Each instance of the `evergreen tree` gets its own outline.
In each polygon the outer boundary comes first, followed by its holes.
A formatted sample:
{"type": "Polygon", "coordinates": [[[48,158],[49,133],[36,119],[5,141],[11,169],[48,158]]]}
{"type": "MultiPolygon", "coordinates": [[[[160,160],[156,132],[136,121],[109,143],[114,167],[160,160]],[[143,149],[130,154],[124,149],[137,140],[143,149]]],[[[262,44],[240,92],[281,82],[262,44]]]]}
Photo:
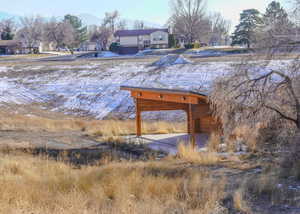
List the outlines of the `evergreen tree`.
{"type": "Polygon", "coordinates": [[[3,31],[0,36],[2,40],[13,40],[14,36],[13,31],[12,33],[11,29],[7,29],[3,31]]]}
{"type": "Polygon", "coordinates": [[[249,9],[243,11],[240,16],[240,22],[238,26],[237,24],[235,31],[232,36],[232,45],[247,45],[248,48],[250,48],[251,44],[256,41],[255,35],[255,31],[256,29],[262,22],[261,16],[259,11],[255,9],[249,9]]]}
{"type": "Polygon", "coordinates": [[[15,34],[14,35],[15,29],[16,29],[14,20],[10,19],[6,19],[8,20],[4,20],[0,22],[0,39],[5,40],[12,40],[14,38],[15,34]]]}
{"type": "Polygon", "coordinates": [[[287,33],[286,31],[292,27],[292,23],[289,19],[288,14],[283,7],[281,7],[280,3],[275,1],[272,1],[268,6],[264,15],[263,16],[263,31],[278,35],[287,33]]]}
{"type": "Polygon", "coordinates": [[[168,38],[169,43],[169,45],[168,43],[169,48],[175,48],[177,44],[176,43],[175,35],[173,34],[169,34],[169,40],[168,38]]]}
{"type": "Polygon", "coordinates": [[[75,34],[75,41],[77,46],[81,43],[87,40],[87,27],[85,26],[83,26],[81,19],[79,17],[68,14],[69,15],[65,15],[64,20],[64,22],[68,22],[73,26],[75,34]]]}

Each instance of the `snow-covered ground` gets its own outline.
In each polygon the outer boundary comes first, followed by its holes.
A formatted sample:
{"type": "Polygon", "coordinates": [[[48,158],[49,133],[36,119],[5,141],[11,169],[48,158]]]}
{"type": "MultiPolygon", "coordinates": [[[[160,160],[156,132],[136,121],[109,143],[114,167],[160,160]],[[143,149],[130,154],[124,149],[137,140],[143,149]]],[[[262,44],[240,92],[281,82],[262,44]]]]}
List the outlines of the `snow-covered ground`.
{"type": "MultiPolygon", "coordinates": [[[[216,78],[221,76],[232,70],[232,62],[221,62],[182,64],[163,67],[153,67],[144,62],[116,62],[111,63],[99,62],[95,62],[84,65],[44,65],[14,66],[0,66],[0,104],[7,103],[23,104],[38,103],[43,103],[49,110],[65,112],[69,114],[93,116],[98,119],[102,119],[111,114],[126,118],[130,118],[134,117],[134,104],[128,91],[120,91],[120,86],[125,85],[147,87],[154,87],[174,89],[185,89],[194,90],[203,93],[209,93],[212,83],[216,78]]],[[[284,66],[285,62],[277,61],[274,66],[280,65],[284,66]]]]}

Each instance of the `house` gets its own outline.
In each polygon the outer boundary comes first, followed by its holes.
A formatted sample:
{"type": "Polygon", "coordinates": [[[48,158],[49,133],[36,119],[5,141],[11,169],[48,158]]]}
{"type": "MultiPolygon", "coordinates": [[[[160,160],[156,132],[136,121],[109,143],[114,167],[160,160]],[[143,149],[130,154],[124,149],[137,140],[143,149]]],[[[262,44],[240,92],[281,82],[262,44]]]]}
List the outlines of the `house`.
{"type": "Polygon", "coordinates": [[[5,55],[21,53],[22,51],[22,43],[18,41],[14,40],[0,40],[0,54],[5,54],[5,55]]]}
{"type": "Polygon", "coordinates": [[[26,54],[35,53],[39,53],[43,52],[43,50],[44,46],[42,42],[38,42],[30,47],[29,46],[29,45],[24,42],[15,40],[0,40],[0,54],[8,55],[15,54],[26,54]]]}
{"type": "Polygon", "coordinates": [[[187,116],[187,132],[190,134],[192,143],[195,143],[195,138],[197,133],[206,134],[210,134],[214,132],[220,131],[222,126],[219,120],[214,117],[211,111],[207,95],[192,91],[184,90],[179,90],[156,88],[133,87],[131,86],[121,86],[121,90],[127,90],[131,92],[131,96],[135,99],[136,107],[136,133],[139,138],[142,134],[141,117],[141,113],[149,111],[168,111],[181,110],[186,112],[187,116]]]}
{"type": "Polygon", "coordinates": [[[168,39],[169,35],[168,29],[142,29],[138,30],[120,30],[116,31],[114,35],[116,39],[116,42],[118,42],[120,46],[120,54],[132,54],[136,53],[140,50],[142,50],[146,48],[168,48],[169,38],[168,39]]]}
{"type": "Polygon", "coordinates": [[[80,51],[101,51],[102,48],[100,44],[96,42],[84,41],[86,42],[83,42],[80,46],[80,51]]]}

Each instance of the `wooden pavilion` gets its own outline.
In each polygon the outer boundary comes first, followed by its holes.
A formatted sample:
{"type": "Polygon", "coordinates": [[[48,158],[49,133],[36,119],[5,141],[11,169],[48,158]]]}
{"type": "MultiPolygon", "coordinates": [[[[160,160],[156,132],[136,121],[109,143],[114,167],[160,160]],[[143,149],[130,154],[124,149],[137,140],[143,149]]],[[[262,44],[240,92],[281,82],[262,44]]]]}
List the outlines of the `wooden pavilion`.
{"type": "Polygon", "coordinates": [[[184,90],[177,90],[154,88],[133,87],[129,86],[121,86],[121,90],[127,90],[131,92],[131,96],[135,99],[136,107],[136,132],[137,136],[142,136],[141,123],[141,113],[147,111],[159,111],[178,110],[182,110],[186,112],[187,116],[187,131],[189,135],[190,133],[192,143],[195,144],[195,133],[205,133],[209,134],[220,129],[221,125],[213,116],[211,112],[207,97],[206,95],[192,91],[184,90]]]}

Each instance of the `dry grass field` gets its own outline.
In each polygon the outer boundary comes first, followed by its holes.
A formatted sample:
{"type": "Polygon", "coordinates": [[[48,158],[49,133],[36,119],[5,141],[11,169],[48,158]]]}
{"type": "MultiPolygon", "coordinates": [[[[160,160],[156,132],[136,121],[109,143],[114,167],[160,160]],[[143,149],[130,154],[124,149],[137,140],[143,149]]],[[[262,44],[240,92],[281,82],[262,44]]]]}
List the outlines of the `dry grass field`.
{"type": "MultiPolygon", "coordinates": [[[[282,166],[282,155],[272,151],[258,149],[266,142],[261,142],[258,133],[252,131],[245,127],[237,127],[232,138],[242,141],[248,148],[247,152],[236,151],[229,143],[226,148],[221,147],[224,143],[222,137],[216,133],[211,136],[205,152],[200,152],[195,148],[181,144],[178,148],[178,154],[171,156],[157,156],[133,159],[123,157],[115,159],[108,155],[120,155],[123,151],[116,153],[112,152],[105,156],[99,155],[99,151],[82,151],[78,149],[72,155],[68,155],[69,150],[59,149],[53,151],[47,148],[42,152],[32,152],[33,146],[52,145],[62,143],[67,145],[71,148],[76,145],[84,146],[91,142],[98,144],[105,143],[113,148],[124,143],[120,141],[119,136],[135,134],[135,120],[98,120],[88,117],[72,116],[42,108],[37,102],[29,105],[1,105],[0,115],[0,213],[6,213],[19,214],[23,213],[42,214],[54,213],[63,214],[91,213],[108,214],[123,213],[176,214],[250,214],[255,213],[278,214],[282,213],[295,214],[300,213],[300,171],[298,162],[287,163],[288,167],[283,171],[282,166]],[[96,160],[92,163],[88,161],[77,162],[71,159],[82,158],[89,159],[91,155],[96,160]]],[[[172,122],[144,120],[143,125],[143,134],[161,134],[186,132],[186,122],[172,122]]],[[[89,59],[70,62],[59,62],[59,65],[79,65],[91,63],[101,59],[89,59]]],[[[233,57],[226,57],[203,59],[193,59],[196,63],[204,60],[219,61],[226,61],[237,60],[239,56],[233,57]]],[[[1,65],[9,64],[15,66],[30,66],[38,62],[26,62],[19,64],[8,62],[0,62],[1,65]]],[[[119,64],[118,60],[106,60],[102,65],[119,64]]],[[[155,61],[151,58],[134,60],[142,63],[155,61]]],[[[43,62],[43,65],[55,66],[58,62],[43,62]]],[[[38,74],[41,70],[28,70],[30,75],[38,74]]],[[[17,74],[6,72],[12,77],[17,74]]],[[[127,151],[129,145],[123,145],[127,151]]],[[[130,148],[138,146],[130,144],[130,148]]]]}
{"type": "MultiPolygon", "coordinates": [[[[35,114],[25,114],[13,112],[9,110],[4,110],[0,111],[0,130],[31,131],[43,131],[52,132],[73,131],[77,131],[94,136],[99,137],[103,136],[107,137],[129,135],[135,134],[135,120],[98,120],[67,116],[57,113],[51,113],[35,109],[35,110],[30,111],[35,114]]],[[[174,122],[172,123],[164,121],[145,121],[143,124],[143,134],[157,134],[178,133],[182,133],[186,132],[186,122],[174,122]]],[[[22,108],[22,110],[18,109],[18,111],[27,111],[22,108]]]]}
{"type": "Polygon", "coordinates": [[[207,170],[188,169],[179,162],[168,160],[159,162],[113,163],[100,167],[94,167],[88,166],[76,169],[69,165],[42,158],[35,158],[20,154],[14,155],[1,155],[0,163],[0,213],[58,213],[62,214],[77,213],[187,213],[210,213],[218,208],[217,204],[224,196],[225,181],[223,177],[219,177],[213,178],[211,173],[207,170]]]}

